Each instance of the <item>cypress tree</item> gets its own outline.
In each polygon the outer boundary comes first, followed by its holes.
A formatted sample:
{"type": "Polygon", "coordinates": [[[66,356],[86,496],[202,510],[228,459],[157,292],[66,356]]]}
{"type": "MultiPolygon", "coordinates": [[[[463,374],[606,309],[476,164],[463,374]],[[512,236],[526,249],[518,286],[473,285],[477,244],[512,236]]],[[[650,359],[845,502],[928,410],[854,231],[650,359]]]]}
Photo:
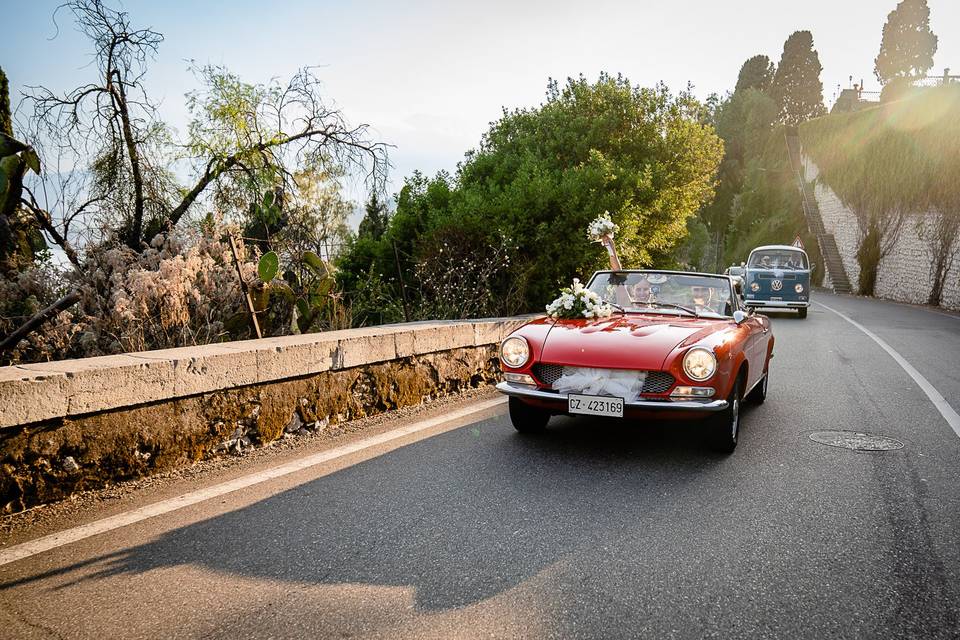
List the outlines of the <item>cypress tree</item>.
{"type": "Polygon", "coordinates": [[[888,16],[882,32],[882,38],[879,53],[875,60],[875,75],[883,85],[897,78],[924,75],[933,65],[933,57],[938,45],[938,38],[930,29],[929,19],[930,13],[926,0],[902,0],[888,16]]]}
{"type": "Polygon", "coordinates": [[[4,133],[12,137],[13,135],[11,110],[10,106],[9,89],[8,81],[6,75],[0,67],[0,133],[4,133]]]}
{"type": "Polygon", "coordinates": [[[751,88],[765,91],[769,89],[775,74],[775,68],[773,64],[766,55],[756,55],[745,61],[740,70],[734,93],[741,92],[751,88]]]}
{"type": "Polygon", "coordinates": [[[813,40],[811,31],[795,31],[785,42],[783,52],[773,80],[770,92],[779,104],[780,121],[785,124],[796,125],[809,119],[826,113],[823,103],[820,75],[822,68],[817,51],[813,48],[813,40]]]}
{"type": "Polygon", "coordinates": [[[389,222],[389,215],[385,203],[380,202],[375,192],[365,206],[365,216],[361,221],[358,228],[358,236],[363,237],[370,237],[375,240],[379,240],[385,233],[389,222]]]}

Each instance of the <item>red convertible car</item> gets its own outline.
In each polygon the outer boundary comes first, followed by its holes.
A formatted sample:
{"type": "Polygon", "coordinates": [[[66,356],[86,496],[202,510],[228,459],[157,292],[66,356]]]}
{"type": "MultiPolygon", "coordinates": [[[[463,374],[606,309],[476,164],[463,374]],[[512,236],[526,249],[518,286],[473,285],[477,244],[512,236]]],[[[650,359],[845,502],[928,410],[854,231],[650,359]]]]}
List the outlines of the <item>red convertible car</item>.
{"type": "Polygon", "coordinates": [[[502,341],[499,352],[505,379],[496,388],[509,396],[510,419],[518,432],[542,432],[552,415],[588,415],[655,420],[675,418],[708,420],[711,445],[722,452],[733,452],[738,440],[741,402],[746,399],[761,403],[766,397],[774,339],[769,319],[745,307],[730,276],[686,272],[629,270],[596,272],[585,288],[590,299],[610,305],[598,314],[588,307],[584,315],[608,315],[604,317],[563,318],[545,317],[528,322],[502,341]]]}

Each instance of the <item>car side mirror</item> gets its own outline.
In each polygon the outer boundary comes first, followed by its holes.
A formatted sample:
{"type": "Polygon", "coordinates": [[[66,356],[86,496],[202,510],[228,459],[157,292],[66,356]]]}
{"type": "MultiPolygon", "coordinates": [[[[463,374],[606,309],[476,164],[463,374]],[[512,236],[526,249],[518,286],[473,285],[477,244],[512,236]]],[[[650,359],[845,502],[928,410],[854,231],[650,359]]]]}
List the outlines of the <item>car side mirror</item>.
{"type": "Polygon", "coordinates": [[[738,310],[734,311],[733,316],[734,320],[738,325],[745,321],[748,317],[748,313],[742,310],[738,310]]]}

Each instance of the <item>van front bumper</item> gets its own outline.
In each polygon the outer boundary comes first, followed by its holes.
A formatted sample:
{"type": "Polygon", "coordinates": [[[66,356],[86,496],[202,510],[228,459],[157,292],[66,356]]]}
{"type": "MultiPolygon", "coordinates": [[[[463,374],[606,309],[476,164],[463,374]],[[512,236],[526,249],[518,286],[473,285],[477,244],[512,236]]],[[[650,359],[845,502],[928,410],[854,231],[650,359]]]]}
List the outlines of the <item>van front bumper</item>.
{"type": "Polygon", "coordinates": [[[780,301],[762,300],[746,299],[745,302],[746,306],[762,308],[807,308],[811,305],[809,301],[780,301]]]}

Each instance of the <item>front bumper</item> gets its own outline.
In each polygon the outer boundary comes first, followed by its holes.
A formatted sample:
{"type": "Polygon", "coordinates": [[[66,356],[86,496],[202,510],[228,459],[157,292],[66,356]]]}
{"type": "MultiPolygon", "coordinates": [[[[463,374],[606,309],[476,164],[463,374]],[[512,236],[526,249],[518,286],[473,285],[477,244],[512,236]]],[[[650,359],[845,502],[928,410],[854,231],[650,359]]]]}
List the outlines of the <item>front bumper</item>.
{"type": "Polygon", "coordinates": [[[760,300],[746,299],[745,304],[750,307],[773,308],[807,308],[811,305],[809,301],[780,301],[760,300]]]}
{"type": "MultiPolygon", "coordinates": [[[[718,412],[727,408],[728,402],[724,399],[704,401],[689,400],[681,401],[662,401],[640,400],[624,403],[624,412],[639,413],[657,413],[664,412],[677,413],[718,412]]],[[[535,405],[552,410],[558,413],[565,413],[567,409],[567,396],[557,393],[539,390],[533,387],[505,382],[501,382],[495,386],[497,390],[509,396],[516,397],[535,405]]]]}

